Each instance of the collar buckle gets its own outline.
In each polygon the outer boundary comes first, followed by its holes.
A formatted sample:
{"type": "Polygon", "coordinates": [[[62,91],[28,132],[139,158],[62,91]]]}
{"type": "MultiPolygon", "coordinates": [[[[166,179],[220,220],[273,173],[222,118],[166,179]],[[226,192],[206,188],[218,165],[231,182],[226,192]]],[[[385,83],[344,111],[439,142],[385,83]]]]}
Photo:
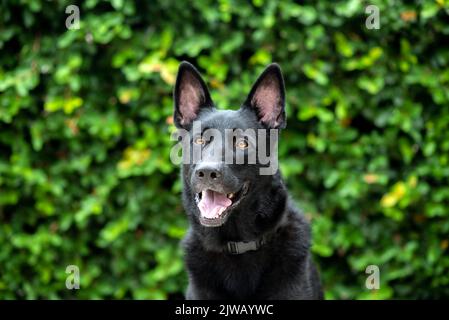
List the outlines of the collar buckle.
{"type": "Polygon", "coordinates": [[[248,251],[253,251],[259,249],[260,245],[261,245],[261,241],[243,241],[241,242],[228,242],[227,245],[228,252],[232,254],[239,254],[244,253],[248,251]]]}

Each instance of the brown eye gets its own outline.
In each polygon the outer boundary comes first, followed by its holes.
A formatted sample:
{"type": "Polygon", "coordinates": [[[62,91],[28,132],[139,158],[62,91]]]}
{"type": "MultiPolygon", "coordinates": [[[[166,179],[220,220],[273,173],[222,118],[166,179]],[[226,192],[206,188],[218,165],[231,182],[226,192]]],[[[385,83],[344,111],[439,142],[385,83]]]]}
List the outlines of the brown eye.
{"type": "Polygon", "coordinates": [[[203,145],[207,142],[206,141],[205,139],[201,137],[198,137],[194,140],[195,144],[203,145]]]}
{"type": "Polygon", "coordinates": [[[248,148],[248,143],[247,141],[243,139],[239,139],[236,143],[236,147],[243,150],[244,149],[248,148]]]}

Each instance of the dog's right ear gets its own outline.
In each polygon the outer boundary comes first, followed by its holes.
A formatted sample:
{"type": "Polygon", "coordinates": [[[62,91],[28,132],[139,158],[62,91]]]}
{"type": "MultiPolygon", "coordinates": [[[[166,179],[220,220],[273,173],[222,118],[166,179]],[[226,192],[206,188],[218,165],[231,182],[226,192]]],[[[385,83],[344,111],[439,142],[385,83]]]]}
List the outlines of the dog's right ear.
{"type": "Polygon", "coordinates": [[[278,64],[272,62],[259,77],[253,86],[244,104],[244,107],[254,111],[257,115],[260,122],[273,129],[282,129],[286,127],[285,102],[285,89],[284,82],[281,70],[278,64]]]}
{"type": "Polygon", "coordinates": [[[212,108],[213,104],[207,86],[199,73],[193,65],[185,61],[180,64],[178,71],[174,92],[174,122],[177,128],[186,128],[190,126],[192,122],[196,119],[199,113],[202,108],[212,108]]]}

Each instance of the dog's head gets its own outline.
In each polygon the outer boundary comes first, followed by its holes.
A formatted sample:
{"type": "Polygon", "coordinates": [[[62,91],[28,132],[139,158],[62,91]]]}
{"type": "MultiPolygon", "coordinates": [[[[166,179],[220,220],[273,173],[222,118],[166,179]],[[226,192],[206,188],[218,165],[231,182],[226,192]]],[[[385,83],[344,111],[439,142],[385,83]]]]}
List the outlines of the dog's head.
{"type": "Polygon", "coordinates": [[[285,90],[281,70],[277,64],[270,64],[259,77],[239,110],[216,110],[207,87],[197,70],[190,63],[184,62],[179,67],[174,93],[174,124],[187,134],[183,144],[184,161],[183,172],[186,196],[194,202],[196,219],[204,226],[215,227],[223,225],[232,214],[244,204],[248,195],[263,191],[264,183],[270,175],[277,174],[277,132],[286,126],[285,105],[285,90]],[[272,165],[276,160],[276,166],[272,165]]]}

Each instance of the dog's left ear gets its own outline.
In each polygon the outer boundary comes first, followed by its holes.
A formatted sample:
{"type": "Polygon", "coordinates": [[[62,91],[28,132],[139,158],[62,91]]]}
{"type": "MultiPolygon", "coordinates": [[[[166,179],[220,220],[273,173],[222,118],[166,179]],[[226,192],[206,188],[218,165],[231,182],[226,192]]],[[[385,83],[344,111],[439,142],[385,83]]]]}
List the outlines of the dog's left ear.
{"type": "Polygon", "coordinates": [[[249,108],[255,111],[258,117],[260,122],[267,126],[268,128],[281,129],[286,127],[285,104],[285,91],[284,82],[281,70],[278,64],[274,63],[269,65],[259,77],[253,86],[244,104],[244,107],[249,108]]]}
{"type": "Polygon", "coordinates": [[[213,103],[208,89],[200,74],[194,66],[185,61],[180,64],[174,90],[174,100],[175,104],[174,113],[174,123],[179,128],[185,128],[189,127],[199,114],[202,108],[213,108],[213,103]]]}

